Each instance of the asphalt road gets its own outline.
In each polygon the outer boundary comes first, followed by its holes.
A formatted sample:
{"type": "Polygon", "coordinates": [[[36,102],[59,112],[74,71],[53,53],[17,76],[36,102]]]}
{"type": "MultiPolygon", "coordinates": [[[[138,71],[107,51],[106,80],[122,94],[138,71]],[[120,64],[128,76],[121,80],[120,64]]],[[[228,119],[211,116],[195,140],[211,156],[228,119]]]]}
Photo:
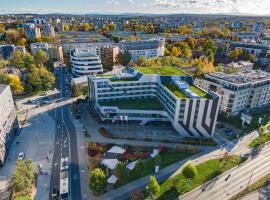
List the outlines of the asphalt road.
{"type": "MultiPolygon", "coordinates": [[[[68,172],[69,176],[69,199],[74,200],[81,200],[80,177],[78,159],[77,139],[75,129],[69,117],[68,110],[69,105],[65,105],[56,108],[49,113],[56,118],[56,129],[54,151],[52,173],[50,188],[50,199],[52,200],[52,191],[54,187],[60,192],[60,172],[61,158],[68,157],[69,164],[69,168],[68,172]]],[[[67,74],[67,68],[62,67],[57,70],[58,86],[60,93],[60,99],[67,97],[69,92],[66,85],[68,81],[67,74]]]]}

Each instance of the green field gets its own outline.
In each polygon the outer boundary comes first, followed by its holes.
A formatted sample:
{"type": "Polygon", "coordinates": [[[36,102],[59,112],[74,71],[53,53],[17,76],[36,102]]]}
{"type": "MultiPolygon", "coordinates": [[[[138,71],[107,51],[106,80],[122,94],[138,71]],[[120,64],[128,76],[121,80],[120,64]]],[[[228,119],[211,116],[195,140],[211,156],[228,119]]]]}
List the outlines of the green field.
{"type": "Polygon", "coordinates": [[[102,106],[112,106],[117,107],[120,109],[126,109],[143,110],[163,110],[162,106],[156,98],[147,98],[143,99],[133,99],[121,100],[117,100],[106,102],[100,102],[99,104],[102,106]]]}
{"type": "Polygon", "coordinates": [[[211,99],[211,96],[199,88],[193,85],[191,85],[190,84],[189,89],[198,95],[202,98],[206,98],[211,99]]]}
{"type": "Polygon", "coordinates": [[[166,83],[166,84],[163,85],[172,92],[176,97],[184,99],[182,98],[188,98],[185,93],[180,90],[176,85],[166,83]]]}
{"type": "Polygon", "coordinates": [[[175,67],[171,66],[164,66],[160,67],[136,67],[135,69],[144,74],[158,74],[162,76],[189,76],[188,74],[183,71],[180,70],[175,67]]]}

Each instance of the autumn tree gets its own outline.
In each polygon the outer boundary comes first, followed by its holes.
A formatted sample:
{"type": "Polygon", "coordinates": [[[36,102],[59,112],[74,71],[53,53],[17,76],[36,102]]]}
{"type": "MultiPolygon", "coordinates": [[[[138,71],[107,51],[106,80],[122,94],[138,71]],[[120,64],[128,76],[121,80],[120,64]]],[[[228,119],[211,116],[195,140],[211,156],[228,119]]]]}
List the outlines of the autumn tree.
{"type": "Polygon", "coordinates": [[[91,192],[92,190],[93,194],[98,195],[103,194],[106,190],[106,185],[107,185],[105,172],[102,169],[98,168],[97,168],[92,171],[91,170],[90,177],[89,185],[91,192]]]}
{"type": "Polygon", "coordinates": [[[47,52],[45,52],[42,50],[38,50],[34,55],[34,59],[36,64],[38,65],[40,64],[44,64],[48,61],[48,57],[46,53],[47,52]]]}
{"type": "Polygon", "coordinates": [[[13,93],[13,94],[17,94],[23,91],[23,86],[21,82],[19,77],[15,75],[9,74],[0,74],[0,82],[1,84],[5,84],[10,86],[13,93]]]}

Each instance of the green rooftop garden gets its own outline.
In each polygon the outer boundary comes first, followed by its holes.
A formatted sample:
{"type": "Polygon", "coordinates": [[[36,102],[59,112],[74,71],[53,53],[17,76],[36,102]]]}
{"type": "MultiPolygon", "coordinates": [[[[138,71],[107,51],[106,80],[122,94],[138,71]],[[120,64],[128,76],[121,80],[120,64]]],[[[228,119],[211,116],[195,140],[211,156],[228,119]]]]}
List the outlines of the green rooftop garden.
{"type": "Polygon", "coordinates": [[[183,92],[175,85],[167,83],[165,83],[164,86],[168,89],[176,96],[179,98],[187,98],[186,94],[183,92]]]}
{"type": "Polygon", "coordinates": [[[177,67],[169,66],[163,66],[161,67],[136,67],[135,69],[140,72],[144,74],[158,74],[162,76],[189,76],[188,74],[183,71],[176,68],[177,67]]]}
{"type": "Polygon", "coordinates": [[[198,95],[202,98],[206,98],[211,99],[212,97],[207,93],[202,90],[196,86],[195,85],[191,85],[190,84],[189,89],[198,95]]]}
{"type": "Polygon", "coordinates": [[[132,81],[136,81],[138,80],[134,77],[132,77],[120,78],[114,77],[109,80],[112,82],[121,82],[132,81]]]}
{"type": "Polygon", "coordinates": [[[150,98],[136,99],[119,100],[115,100],[106,102],[100,102],[98,103],[102,106],[108,106],[117,107],[120,109],[126,109],[145,110],[163,110],[161,105],[157,99],[156,98],[152,98],[148,97],[150,98]]]}

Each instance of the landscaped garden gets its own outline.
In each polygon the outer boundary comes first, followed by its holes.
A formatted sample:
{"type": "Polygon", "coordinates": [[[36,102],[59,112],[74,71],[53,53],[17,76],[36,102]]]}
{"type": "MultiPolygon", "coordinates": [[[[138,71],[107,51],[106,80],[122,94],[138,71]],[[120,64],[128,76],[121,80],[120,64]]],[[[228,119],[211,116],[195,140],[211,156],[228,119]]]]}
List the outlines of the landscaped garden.
{"type": "Polygon", "coordinates": [[[172,149],[161,146],[155,149],[151,147],[137,146],[127,146],[119,147],[108,144],[88,143],[89,166],[91,173],[89,178],[93,181],[89,186],[91,190],[95,195],[99,195],[105,192],[109,188],[116,188],[126,184],[139,178],[155,172],[157,165],[159,170],[172,164],[178,161],[186,158],[198,152],[197,148],[180,148],[172,149]],[[102,187],[106,187],[104,189],[100,189],[100,186],[97,192],[95,189],[97,183],[102,183],[102,187]],[[112,149],[119,151],[123,151],[120,153],[112,153],[112,149]]]}
{"type": "Polygon", "coordinates": [[[195,85],[191,85],[190,84],[189,89],[195,93],[202,98],[206,98],[211,99],[212,97],[207,93],[202,90],[196,86],[195,85]]]}
{"type": "Polygon", "coordinates": [[[266,142],[270,141],[270,122],[269,122],[265,125],[260,127],[259,130],[259,134],[260,134],[257,138],[253,139],[249,145],[249,147],[253,148],[266,143],[266,142]]]}
{"type": "Polygon", "coordinates": [[[224,155],[224,157],[220,159],[215,159],[209,160],[203,163],[196,166],[196,173],[193,178],[188,178],[186,174],[183,173],[183,172],[173,177],[168,179],[161,184],[159,192],[155,195],[155,198],[161,200],[170,200],[177,199],[179,196],[184,194],[190,191],[195,188],[211,179],[212,179],[234,167],[238,165],[242,162],[246,160],[245,159],[238,156],[234,156],[224,155]]]}
{"type": "Polygon", "coordinates": [[[135,69],[144,74],[158,74],[162,76],[190,76],[187,73],[172,66],[163,66],[161,67],[136,67],[135,69]]]}
{"type": "Polygon", "coordinates": [[[173,84],[165,83],[164,86],[168,89],[177,97],[182,99],[187,98],[186,94],[180,90],[177,86],[173,84]]]}
{"type": "Polygon", "coordinates": [[[158,100],[156,98],[152,98],[148,97],[150,98],[130,99],[122,100],[118,100],[102,102],[98,103],[102,106],[112,106],[117,107],[120,109],[126,109],[145,110],[162,110],[162,107],[158,100]]]}

